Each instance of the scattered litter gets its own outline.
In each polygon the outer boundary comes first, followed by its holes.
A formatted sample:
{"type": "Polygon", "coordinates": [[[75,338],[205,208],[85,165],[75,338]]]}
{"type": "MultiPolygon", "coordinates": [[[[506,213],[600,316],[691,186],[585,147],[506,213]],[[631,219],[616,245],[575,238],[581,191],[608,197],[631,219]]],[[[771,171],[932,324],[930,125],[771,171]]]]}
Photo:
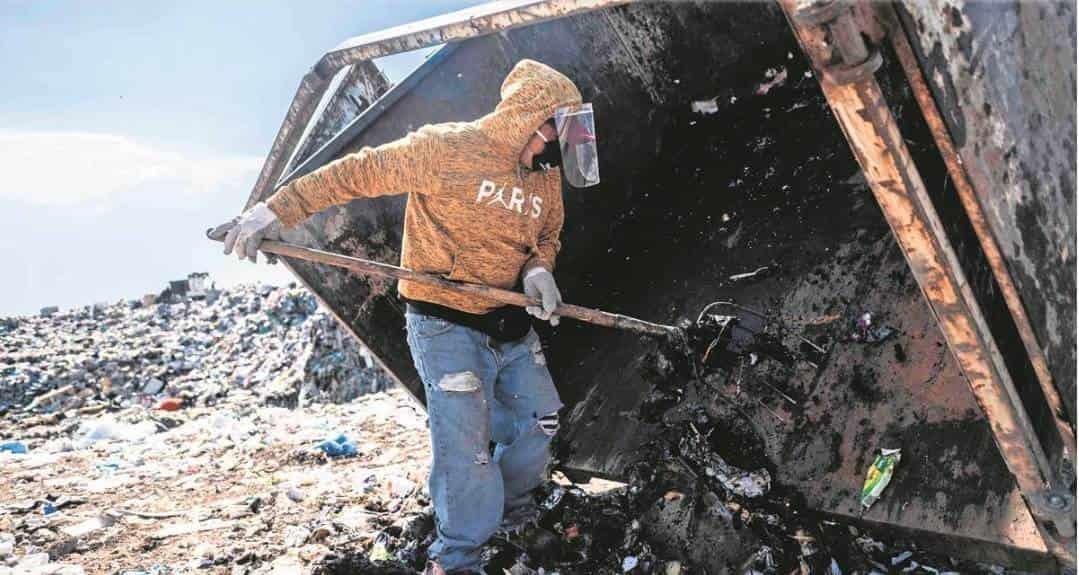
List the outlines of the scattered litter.
{"type": "Polygon", "coordinates": [[[149,395],[154,395],[160,392],[164,387],[166,383],[155,377],[146,381],[142,388],[142,393],[149,395]]]}
{"type": "Polygon", "coordinates": [[[9,563],[10,567],[0,566],[0,574],[5,575],[51,575],[84,575],[85,571],[81,566],[61,563],[51,563],[49,553],[44,552],[26,555],[17,561],[9,563]]]}
{"type": "Polygon", "coordinates": [[[113,418],[103,418],[82,424],[77,434],[80,438],[75,441],[76,447],[85,448],[98,441],[109,440],[132,442],[138,442],[157,432],[157,425],[151,421],[144,421],[134,424],[121,423],[113,418]]]}
{"type": "Polygon", "coordinates": [[[391,560],[393,558],[392,554],[388,551],[385,545],[382,541],[376,541],[373,545],[369,554],[369,559],[373,562],[383,562],[391,560]]]}
{"type": "Polygon", "coordinates": [[[72,537],[79,538],[113,525],[116,523],[116,519],[110,515],[106,514],[98,517],[94,517],[73,525],[62,528],[63,532],[72,537]]]}
{"type": "Polygon", "coordinates": [[[691,102],[691,111],[700,114],[709,115],[718,112],[717,98],[710,99],[691,102]]]}
{"type": "Polygon", "coordinates": [[[291,525],[286,528],[284,534],[284,543],[286,547],[293,548],[297,548],[306,543],[311,534],[311,531],[301,526],[295,525],[291,525]]]}
{"type": "Polygon", "coordinates": [[[913,554],[911,551],[907,550],[891,558],[891,566],[897,566],[901,564],[911,557],[913,554]]]}
{"type": "Polygon", "coordinates": [[[351,457],[357,454],[356,444],[349,440],[346,435],[340,434],[334,438],[325,440],[317,445],[318,448],[330,457],[351,457]]]}
{"type": "Polygon", "coordinates": [[[7,442],[0,444],[0,453],[6,452],[16,454],[24,454],[28,452],[26,445],[21,442],[16,441],[12,442],[7,442]]]}
{"type": "Polygon", "coordinates": [[[895,466],[900,460],[901,456],[900,449],[881,449],[868,471],[861,493],[861,505],[867,510],[879,497],[891,480],[895,466]]]}
{"type": "Polygon", "coordinates": [[[693,433],[686,433],[682,438],[679,445],[681,453],[702,465],[704,475],[716,481],[727,491],[738,496],[750,498],[762,496],[770,490],[771,481],[769,472],[763,468],[752,471],[746,471],[730,465],[720,456],[712,450],[702,435],[693,424],[689,425],[693,433]]]}
{"type": "Polygon", "coordinates": [[[157,531],[150,536],[154,539],[166,539],[172,537],[207,531],[231,528],[238,523],[234,520],[211,519],[204,522],[196,522],[175,524],[167,526],[157,531]]]}
{"type": "Polygon", "coordinates": [[[775,87],[783,85],[787,78],[787,69],[783,67],[778,70],[770,68],[766,71],[765,76],[767,80],[758,85],[755,91],[755,95],[765,95],[775,87]]]}
{"type": "Polygon", "coordinates": [[[183,398],[171,397],[164,398],[157,406],[157,409],[164,411],[176,411],[182,408],[184,404],[183,398]]]}
{"type": "Polygon", "coordinates": [[[852,341],[868,343],[882,343],[896,334],[896,330],[889,326],[881,324],[879,325],[874,325],[873,316],[871,312],[865,312],[855,319],[855,329],[851,336],[852,341]]]}
{"type": "Polygon", "coordinates": [[[768,266],[762,266],[753,271],[737,274],[729,276],[729,281],[736,282],[744,280],[757,278],[762,275],[771,268],[768,266]]]}
{"type": "Polygon", "coordinates": [[[13,554],[14,552],[15,539],[13,534],[4,532],[0,532],[0,559],[3,559],[13,554]]]}
{"type": "MultiPolygon", "coordinates": [[[[430,498],[421,480],[430,456],[424,415],[401,390],[369,395],[389,382],[372,359],[301,289],[240,287],[195,300],[178,289],[143,301],[94,306],[0,323],[0,345],[15,350],[16,361],[0,367],[0,436],[34,445],[25,455],[0,455],[0,491],[0,572],[79,574],[82,568],[56,563],[58,557],[75,552],[87,571],[135,575],[168,575],[199,570],[241,573],[410,573],[423,568],[435,524],[430,498]],[[319,443],[330,436],[335,450],[350,444],[358,457],[327,462],[319,443]],[[43,396],[34,413],[24,407],[43,396]]],[[[517,542],[499,539],[490,546],[493,561],[515,574],[652,573],[675,575],[718,571],[658,538],[688,523],[703,536],[716,527],[735,543],[722,560],[735,568],[751,555],[741,573],[881,573],[903,547],[872,539],[840,522],[808,521],[797,501],[772,485],[750,442],[733,443],[728,414],[694,414],[678,402],[692,390],[685,389],[662,412],[668,419],[656,445],[643,446],[627,461],[625,482],[575,484],[563,477],[536,490],[532,523],[551,536],[517,542]],[[549,546],[550,554],[533,552],[536,541],[549,546]],[[842,532],[840,537],[822,536],[824,528],[842,532]]],[[[933,572],[926,564],[949,565],[944,559],[917,552],[890,571],[933,572]]],[[[771,367],[769,351],[754,349],[759,373],[771,367]]],[[[970,572],[961,562],[951,562],[953,570],[970,572]]],[[[740,221],[742,214],[726,214],[722,219],[740,221]]],[[[754,417],[769,417],[751,407],[754,417]]]]}
{"type": "Polygon", "coordinates": [[[38,396],[25,408],[29,411],[33,410],[42,405],[45,405],[51,402],[59,399],[72,393],[76,390],[75,386],[69,384],[53,390],[38,396]]]}

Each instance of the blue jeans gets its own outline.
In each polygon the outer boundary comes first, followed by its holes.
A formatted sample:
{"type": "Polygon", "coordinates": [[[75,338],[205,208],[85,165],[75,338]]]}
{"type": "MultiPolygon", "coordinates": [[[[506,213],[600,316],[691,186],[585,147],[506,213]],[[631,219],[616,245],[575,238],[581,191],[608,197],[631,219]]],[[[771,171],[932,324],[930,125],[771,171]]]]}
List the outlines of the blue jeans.
{"type": "Polygon", "coordinates": [[[546,365],[538,337],[533,330],[520,340],[500,343],[481,332],[436,317],[406,312],[408,341],[415,365],[425,386],[433,457],[428,485],[436,518],[436,538],[428,553],[447,570],[481,570],[481,548],[498,528],[505,511],[530,503],[530,491],[543,481],[549,457],[549,444],[557,428],[557,412],[562,405],[546,365]],[[496,444],[493,455],[488,447],[492,441],[496,444]]]}

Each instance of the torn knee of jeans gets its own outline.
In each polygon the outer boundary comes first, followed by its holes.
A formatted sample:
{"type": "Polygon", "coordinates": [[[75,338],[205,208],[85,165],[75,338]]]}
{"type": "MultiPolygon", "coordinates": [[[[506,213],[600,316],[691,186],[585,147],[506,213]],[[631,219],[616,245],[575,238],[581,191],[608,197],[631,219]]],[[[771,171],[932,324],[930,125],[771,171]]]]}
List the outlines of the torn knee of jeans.
{"type": "Polygon", "coordinates": [[[542,348],[542,343],[537,337],[533,342],[530,347],[534,364],[544,366],[546,365],[546,360],[542,348]]]}
{"type": "Polygon", "coordinates": [[[438,388],[443,391],[450,392],[472,392],[480,390],[481,386],[481,381],[473,372],[468,371],[447,374],[441,378],[438,384],[438,388]]]}
{"type": "Polygon", "coordinates": [[[474,463],[481,465],[487,465],[490,461],[490,454],[486,451],[482,451],[477,453],[474,459],[474,463]]]}
{"type": "Polygon", "coordinates": [[[538,423],[541,430],[548,436],[554,436],[559,429],[559,415],[555,412],[539,418],[538,423]]]}

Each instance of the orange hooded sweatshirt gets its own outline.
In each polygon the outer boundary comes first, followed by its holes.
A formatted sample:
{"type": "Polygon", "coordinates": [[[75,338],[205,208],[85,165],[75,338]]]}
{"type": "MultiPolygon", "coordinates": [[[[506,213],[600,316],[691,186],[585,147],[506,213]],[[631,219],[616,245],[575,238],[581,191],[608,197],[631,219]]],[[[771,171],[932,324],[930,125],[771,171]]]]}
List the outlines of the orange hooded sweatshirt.
{"type": "MultiPolygon", "coordinates": [[[[512,289],[523,272],[539,265],[553,272],[564,216],[559,169],[535,173],[519,167],[519,156],[530,136],[561,106],[579,106],[582,97],[572,80],[540,62],[525,59],[517,63],[503,82],[500,92],[501,100],[494,111],[474,121],[427,125],[393,142],[347,155],[281,188],[266,203],[288,228],[321,210],[356,198],[408,193],[400,265],[413,270],[441,275],[449,279],[512,289]]],[[[398,291],[408,299],[431,302],[471,313],[485,313],[502,305],[495,301],[401,280],[398,291]]]]}

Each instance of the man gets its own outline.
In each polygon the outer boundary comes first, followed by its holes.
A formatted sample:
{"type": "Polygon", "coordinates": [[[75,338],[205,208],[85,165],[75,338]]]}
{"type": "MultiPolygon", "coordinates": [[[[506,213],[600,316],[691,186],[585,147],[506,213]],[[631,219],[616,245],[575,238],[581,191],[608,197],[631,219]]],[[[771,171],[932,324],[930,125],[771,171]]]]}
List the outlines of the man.
{"type": "Polygon", "coordinates": [[[244,213],[227,234],[225,251],[255,260],[258,243],[326,208],[355,198],[407,193],[401,263],[405,268],[443,275],[449,279],[510,289],[522,284],[525,293],[543,303],[522,311],[485,299],[402,280],[398,290],[407,303],[406,319],[408,343],[426,392],[433,456],[428,486],[436,515],[436,539],[429,550],[428,573],[482,572],[481,549],[505,518],[508,524],[530,514],[530,491],[542,482],[561,403],[546,366],[540,343],[526,314],[557,324],[561,297],[552,274],[563,224],[562,171],[570,183],[581,188],[599,182],[591,104],[582,104],[580,92],[568,78],[542,63],[524,59],[513,68],[501,86],[501,101],[493,112],[472,122],[428,125],[394,142],[348,155],[280,189],[267,201],[244,213]]]}

